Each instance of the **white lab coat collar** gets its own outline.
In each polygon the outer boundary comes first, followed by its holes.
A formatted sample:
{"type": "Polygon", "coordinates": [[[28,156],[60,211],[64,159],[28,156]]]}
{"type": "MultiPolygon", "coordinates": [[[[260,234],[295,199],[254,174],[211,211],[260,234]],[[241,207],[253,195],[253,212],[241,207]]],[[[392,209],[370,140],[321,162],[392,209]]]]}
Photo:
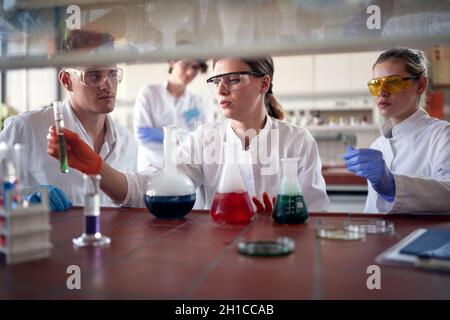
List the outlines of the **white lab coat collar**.
{"type": "MultiPolygon", "coordinates": [[[[273,122],[270,116],[266,115],[266,119],[264,127],[260,130],[255,138],[251,141],[249,146],[249,150],[252,149],[252,146],[256,145],[258,140],[264,138],[268,133],[272,127],[273,123],[273,122]]],[[[225,140],[228,141],[241,144],[242,148],[242,150],[245,150],[243,145],[242,147],[242,143],[242,142],[235,132],[231,126],[231,121],[229,120],[228,119],[226,127],[225,140]]]]}
{"type": "Polygon", "coordinates": [[[393,137],[398,138],[405,135],[413,133],[416,130],[411,130],[416,128],[419,124],[427,118],[430,118],[427,112],[420,108],[409,117],[400,123],[394,126],[390,118],[381,125],[381,131],[383,135],[386,139],[393,138],[393,137]]]}
{"type": "Polygon", "coordinates": [[[105,140],[100,152],[100,155],[105,159],[108,155],[114,148],[115,142],[116,144],[116,140],[117,132],[112,128],[115,128],[113,121],[109,115],[107,115],[105,121],[106,127],[105,140]]]}
{"type": "Polygon", "coordinates": [[[167,79],[162,82],[161,86],[168,95],[168,81],[167,79]]]}
{"type": "MultiPolygon", "coordinates": [[[[246,189],[250,196],[250,197],[254,196],[261,197],[261,195],[256,193],[256,179],[253,166],[257,164],[258,152],[262,152],[261,148],[258,148],[258,141],[262,139],[266,139],[267,135],[270,130],[272,126],[273,122],[270,117],[266,115],[265,124],[264,126],[251,141],[248,149],[246,151],[240,139],[234,131],[231,126],[231,122],[229,119],[227,122],[225,134],[225,141],[230,142],[236,143],[241,147],[238,153],[238,159],[239,167],[246,189]]],[[[267,144],[262,144],[264,148],[267,144]]]]}
{"type": "MultiPolygon", "coordinates": [[[[62,103],[64,113],[65,125],[69,130],[73,128],[78,130],[82,135],[82,139],[85,141],[93,148],[93,141],[87,133],[84,127],[79,119],[74,112],[72,108],[68,99],[62,103]]],[[[104,160],[113,148],[117,138],[117,134],[115,131],[115,127],[110,116],[106,114],[106,127],[105,140],[100,151],[100,155],[104,160]]]]}
{"type": "Polygon", "coordinates": [[[187,97],[188,87],[186,86],[182,94],[177,98],[171,95],[169,91],[168,90],[168,79],[164,80],[162,84],[163,90],[163,91],[165,94],[166,98],[171,99],[174,101],[174,105],[183,100],[187,97]]]}

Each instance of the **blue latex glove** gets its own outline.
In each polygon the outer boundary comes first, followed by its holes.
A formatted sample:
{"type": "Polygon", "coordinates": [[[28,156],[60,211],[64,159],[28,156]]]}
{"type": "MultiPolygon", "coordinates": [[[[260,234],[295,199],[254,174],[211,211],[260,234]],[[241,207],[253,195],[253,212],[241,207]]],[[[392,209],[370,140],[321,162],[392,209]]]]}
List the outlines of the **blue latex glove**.
{"type": "MultiPolygon", "coordinates": [[[[52,211],[63,211],[67,210],[73,206],[71,202],[63,191],[52,185],[43,185],[39,187],[46,187],[48,190],[50,209],[52,211]]],[[[41,192],[35,192],[28,197],[27,200],[32,203],[41,203],[41,192]]]]}
{"type": "Polygon", "coordinates": [[[145,127],[141,127],[137,129],[138,140],[145,142],[150,142],[163,143],[163,139],[164,137],[162,129],[158,128],[145,127]]]}
{"type": "Polygon", "coordinates": [[[357,175],[368,179],[375,191],[379,194],[386,200],[390,202],[393,202],[395,198],[395,181],[393,176],[387,167],[380,151],[372,149],[355,149],[347,146],[346,151],[342,158],[346,161],[347,169],[357,175]]]}

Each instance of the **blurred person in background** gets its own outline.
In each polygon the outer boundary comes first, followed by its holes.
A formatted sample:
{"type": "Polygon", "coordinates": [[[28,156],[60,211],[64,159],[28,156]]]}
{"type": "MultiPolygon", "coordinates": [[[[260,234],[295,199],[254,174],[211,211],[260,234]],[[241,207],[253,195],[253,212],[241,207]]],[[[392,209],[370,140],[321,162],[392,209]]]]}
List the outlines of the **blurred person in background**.
{"type": "Polygon", "coordinates": [[[205,61],[201,60],[180,60],[169,62],[169,78],[161,84],[153,85],[146,85],[138,92],[135,103],[133,121],[134,125],[134,134],[138,141],[138,169],[143,170],[149,165],[159,168],[163,168],[163,134],[162,127],[170,125],[174,125],[178,128],[192,131],[196,122],[205,124],[207,107],[205,100],[199,95],[189,90],[188,85],[195,79],[199,72],[204,73],[207,71],[207,65],[205,61]]]}

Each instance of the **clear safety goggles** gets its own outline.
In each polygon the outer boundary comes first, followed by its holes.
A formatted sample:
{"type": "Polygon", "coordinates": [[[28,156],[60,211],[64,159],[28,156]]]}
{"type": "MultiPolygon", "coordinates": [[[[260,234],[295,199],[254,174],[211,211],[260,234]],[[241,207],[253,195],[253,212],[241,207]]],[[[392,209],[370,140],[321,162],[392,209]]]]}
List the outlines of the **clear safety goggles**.
{"type": "Polygon", "coordinates": [[[114,67],[116,68],[100,68],[81,70],[74,69],[70,68],[66,68],[65,70],[73,75],[78,78],[83,85],[87,87],[98,87],[104,84],[107,78],[110,81],[111,85],[116,85],[120,83],[122,79],[123,75],[123,70],[120,68],[114,67]]]}
{"type": "Polygon", "coordinates": [[[378,96],[382,89],[390,94],[394,94],[400,92],[409,88],[411,83],[407,80],[416,80],[420,78],[420,76],[403,77],[396,75],[386,77],[369,80],[367,84],[370,92],[374,96],[378,96]]]}
{"type": "Polygon", "coordinates": [[[250,77],[263,77],[265,74],[259,72],[247,71],[242,71],[240,72],[232,72],[214,76],[206,80],[207,83],[211,90],[216,91],[219,89],[221,85],[225,87],[228,92],[237,91],[244,89],[250,82],[250,77]]]}

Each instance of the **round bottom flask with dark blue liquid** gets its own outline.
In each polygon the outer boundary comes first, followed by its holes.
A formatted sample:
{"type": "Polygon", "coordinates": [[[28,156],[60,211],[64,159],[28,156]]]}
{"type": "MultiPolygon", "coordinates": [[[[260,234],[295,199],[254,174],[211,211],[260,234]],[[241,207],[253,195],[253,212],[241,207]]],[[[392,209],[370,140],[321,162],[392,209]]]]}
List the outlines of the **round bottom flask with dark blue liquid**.
{"type": "Polygon", "coordinates": [[[156,217],[160,219],[173,219],[182,218],[191,211],[195,203],[196,197],[195,192],[194,194],[175,196],[177,195],[162,196],[158,196],[144,195],[145,204],[150,213],[156,217]]]}
{"type": "Polygon", "coordinates": [[[151,214],[160,219],[177,219],[182,218],[191,211],[195,203],[196,197],[196,191],[193,183],[190,178],[178,171],[176,165],[176,148],[175,127],[172,126],[168,127],[164,127],[164,169],[160,172],[152,177],[147,186],[147,190],[144,196],[144,201],[147,208],[151,214]]]}

